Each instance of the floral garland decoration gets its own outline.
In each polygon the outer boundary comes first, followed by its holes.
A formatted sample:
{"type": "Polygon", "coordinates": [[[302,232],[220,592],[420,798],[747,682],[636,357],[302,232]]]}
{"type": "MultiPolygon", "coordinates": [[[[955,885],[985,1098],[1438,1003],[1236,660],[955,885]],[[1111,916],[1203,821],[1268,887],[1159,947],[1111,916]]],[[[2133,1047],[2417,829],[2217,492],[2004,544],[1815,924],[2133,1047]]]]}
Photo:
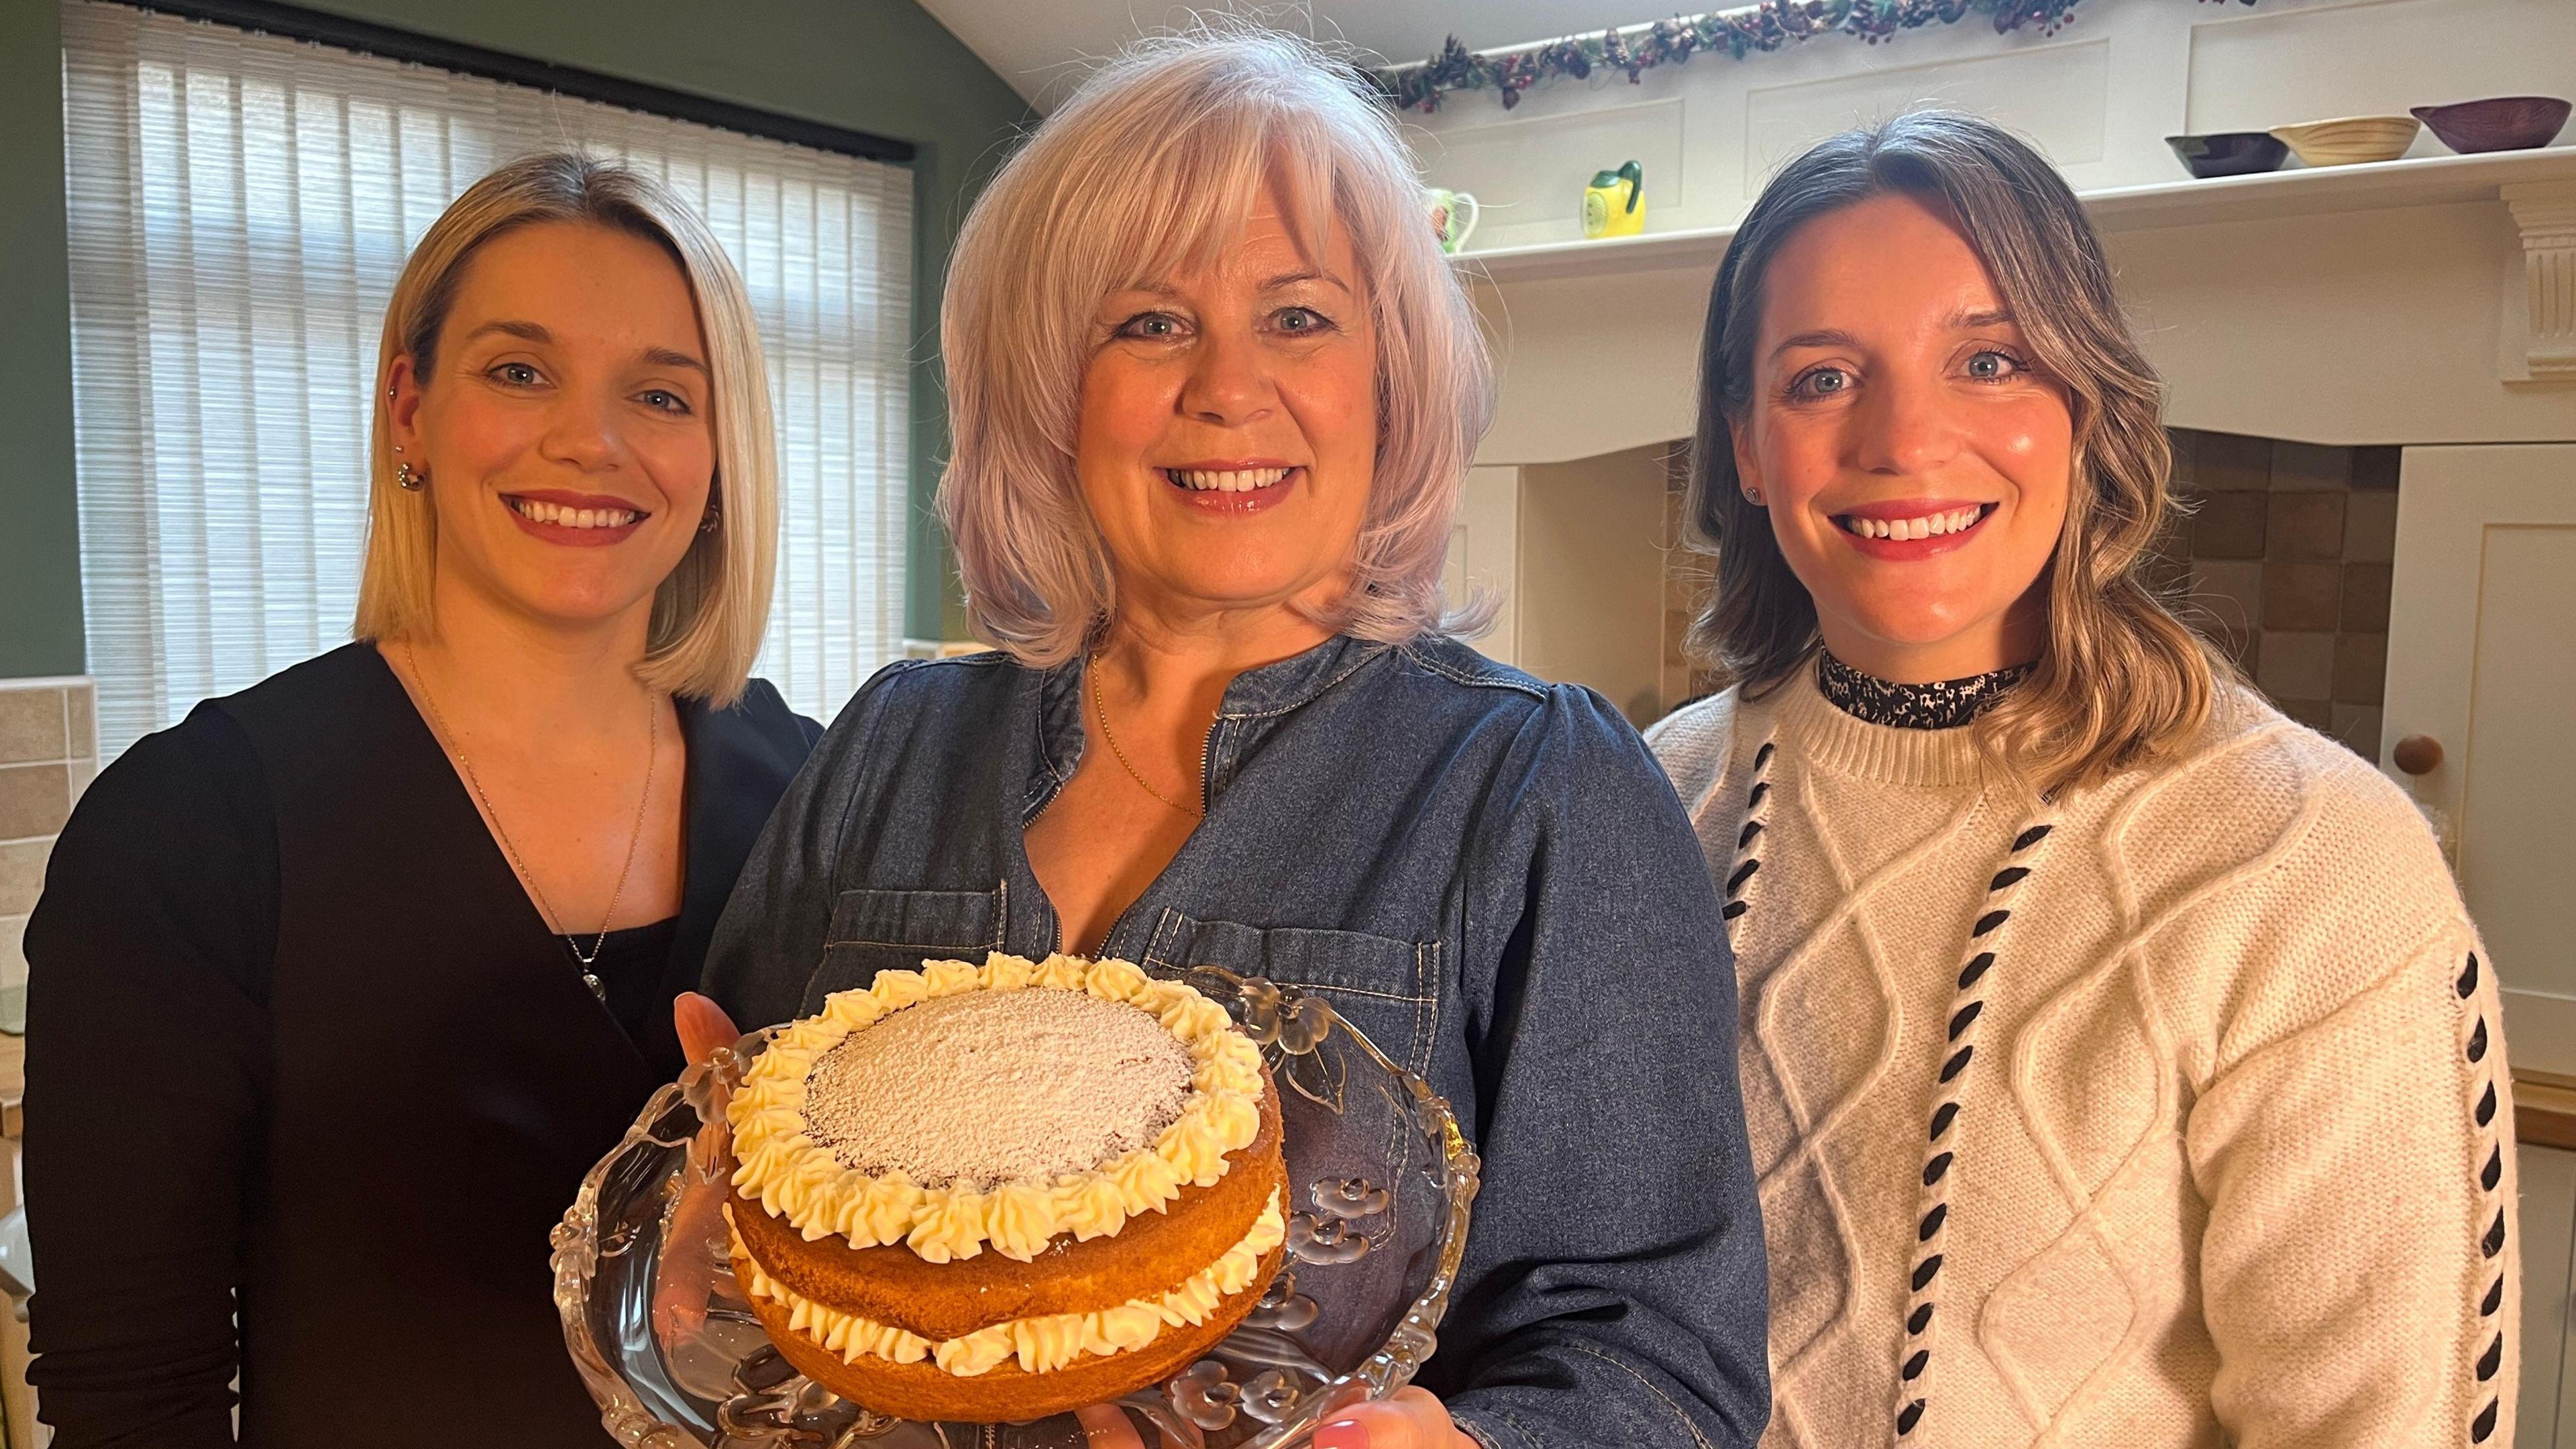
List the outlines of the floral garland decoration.
{"type": "Polygon", "coordinates": [[[1997,34],[2032,28],[2047,36],[2071,24],[2080,0],[1759,0],[1751,6],[1566,37],[1532,46],[1483,53],[1471,52],[1452,34],[1439,54],[1420,64],[1369,72],[1384,101],[1398,109],[1436,112],[1446,92],[1495,89],[1506,111],[1516,106],[1523,91],[1554,77],[1590,78],[1595,70],[1622,72],[1635,85],[1647,69],[1685,63],[1700,52],[1723,52],[1739,60],[1832,33],[1851,34],[1872,45],[1893,38],[1897,31],[1957,23],[1972,13],[1989,15],[1997,34]]]}

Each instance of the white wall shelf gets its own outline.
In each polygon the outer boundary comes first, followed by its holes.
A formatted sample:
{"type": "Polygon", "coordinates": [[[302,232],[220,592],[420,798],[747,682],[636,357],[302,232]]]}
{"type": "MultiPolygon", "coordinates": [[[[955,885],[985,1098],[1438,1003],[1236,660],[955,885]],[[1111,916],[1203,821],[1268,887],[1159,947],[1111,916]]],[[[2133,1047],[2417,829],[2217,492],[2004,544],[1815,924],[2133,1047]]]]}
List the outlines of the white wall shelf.
{"type": "MultiPolygon", "coordinates": [[[[2100,230],[2118,232],[2284,217],[2338,214],[2498,200],[2504,187],[2576,181],[2576,144],[2532,150],[2432,157],[2324,168],[2300,168],[2248,176],[2115,187],[2078,193],[2100,230]]],[[[1730,225],[1603,240],[1572,240],[1470,251],[1458,255],[1453,263],[1471,277],[1502,283],[1714,267],[1737,228],[1730,225]]]]}

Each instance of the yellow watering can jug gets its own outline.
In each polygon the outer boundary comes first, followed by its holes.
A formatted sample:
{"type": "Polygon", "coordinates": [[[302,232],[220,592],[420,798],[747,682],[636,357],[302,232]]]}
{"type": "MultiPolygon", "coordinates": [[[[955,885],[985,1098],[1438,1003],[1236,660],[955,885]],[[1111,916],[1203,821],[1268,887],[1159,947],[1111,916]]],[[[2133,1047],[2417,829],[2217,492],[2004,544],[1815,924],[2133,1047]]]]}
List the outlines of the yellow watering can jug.
{"type": "Polygon", "coordinates": [[[1638,235],[1646,219],[1642,193],[1642,167],[1633,159],[1616,170],[1598,171],[1583,195],[1583,232],[1588,239],[1638,235]]]}

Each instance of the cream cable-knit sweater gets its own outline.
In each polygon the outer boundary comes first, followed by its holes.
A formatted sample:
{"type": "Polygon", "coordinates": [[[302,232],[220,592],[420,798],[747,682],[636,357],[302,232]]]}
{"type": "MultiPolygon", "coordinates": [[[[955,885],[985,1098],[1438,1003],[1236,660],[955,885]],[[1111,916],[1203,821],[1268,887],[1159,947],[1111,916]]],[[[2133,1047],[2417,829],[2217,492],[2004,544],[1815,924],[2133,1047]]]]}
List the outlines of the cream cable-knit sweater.
{"type": "Polygon", "coordinates": [[[2518,1304],[2511,1105],[2493,976],[2432,839],[2407,800],[2363,761],[2232,688],[2222,718],[2184,759],[2042,806],[2004,786],[1983,788],[1968,730],[1901,730],[1864,723],[1826,702],[1806,669],[1757,702],[1728,692],[1678,711],[1647,734],[1690,808],[1728,901],[1742,994],[1740,1065],[1771,1259],[1775,1415],[1765,1445],[1825,1449],[1865,1446],[2432,1446],[2511,1443],[2518,1304]]]}

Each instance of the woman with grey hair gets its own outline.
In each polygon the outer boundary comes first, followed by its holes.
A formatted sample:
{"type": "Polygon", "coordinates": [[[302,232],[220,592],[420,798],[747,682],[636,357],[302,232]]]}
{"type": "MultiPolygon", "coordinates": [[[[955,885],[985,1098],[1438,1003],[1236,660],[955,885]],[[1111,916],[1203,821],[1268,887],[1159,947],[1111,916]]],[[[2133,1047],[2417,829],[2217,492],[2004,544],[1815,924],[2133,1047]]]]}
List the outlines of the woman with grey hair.
{"type": "MultiPolygon", "coordinates": [[[[1732,1055],[1734,987],[1715,897],[1681,807],[1636,734],[1600,697],[1496,666],[1449,636],[1440,576],[1460,482],[1491,411],[1490,368],[1470,309],[1419,213],[1419,181],[1386,116],[1302,42],[1242,34],[1153,44],[1105,67],[1043,125],[981,198],[959,242],[942,322],[956,447],[941,492],[973,618],[995,653],[890,666],[843,713],[758,844],[711,952],[707,988],[735,1021],[776,1023],[922,958],[988,950],[1130,958],[1161,977],[1207,964],[1306,987],[1449,1099],[1484,1160],[1483,1186],[1453,1309],[1417,1392],[1352,1410],[1317,1433],[1318,1446],[1748,1445],[1765,1422],[1764,1267],[1732,1055]]],[[[1131,1432],[1111,1414],[1086,1421],[1100,1444],[1131,1432]]],[[[692,1040],[726,1040],[709,1010],[692,1040]]]]}

